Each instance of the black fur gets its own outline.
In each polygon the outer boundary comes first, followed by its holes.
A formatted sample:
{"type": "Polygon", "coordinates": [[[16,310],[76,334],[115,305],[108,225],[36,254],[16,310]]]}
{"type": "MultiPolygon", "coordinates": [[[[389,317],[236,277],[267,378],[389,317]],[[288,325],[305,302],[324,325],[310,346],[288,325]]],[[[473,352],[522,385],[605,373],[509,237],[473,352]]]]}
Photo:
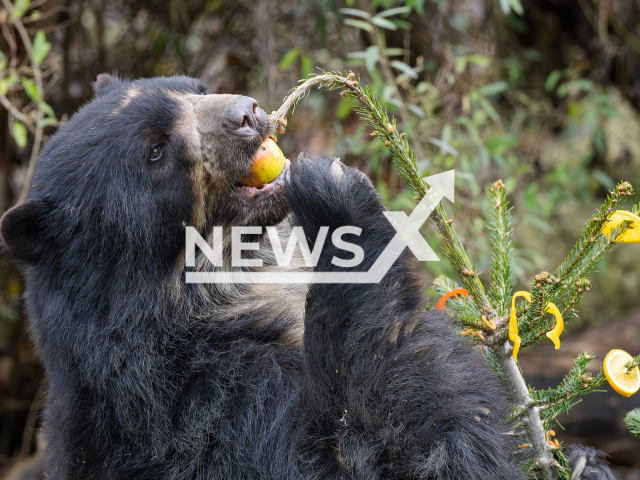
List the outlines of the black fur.
{"type": "Polygon", "coordinates": [[[604,459],[605,455],[604,453],[587,446],[581,445],[570,445],[566,450],[572,465],[577,466],[582,456],[586,462],[579,478],[583,480],[616,480],[611,473],[608,465],[604,459]]]}
{"type": "MultiPolygon", "coordinates": [[[[201,151],[217,151],[216,161],[226,166],[215,182],[207,176],[196,186],[194,149],[173,130],[181,121],[175,94],[201,94],[201,82],[180,77],[129,82],[98,79],[99,97],[73,117],[50,141],[39,159],[28,201],[4,214],[0,228],[4,244],[21,265],[26,276],[26,302],[33,326],[33,333],[50,382],[44,427],[49,445],[47,474],[50,479],[355,479],[521,479],[499,420],[505,414],[505,393],[487,366],[450,329],[449,319],[440,313],[423,311],[421,285],[405,252],[379,285],[316,284],[302,290],[304,332],[302,345],[290,340],[302,307],[294,308],[296,289],[265,290],[248,286],[218,287],[184,284],[184,226],[196,221],[193,204],[205,190],[206,224],[200,226],[203,236],[211,225],[228,224],[230,212],[236,212],[238,225],[249,222],[242,214],[276,223],[286,199],[291,207],[293,225],[301,225],[312,242],[320,226],[356,225],[363,233],[347,239],[362,246],[367,255],[359,270],[367,269],[396,232],[382,214],[383,206],[367,177],[330,159],[299,159],[292,168],[285,195],[261,205],[230,207],[233,185],[247,168],[259,143],[274,130],[272,125],[261,125],[256,139],[211,138],[201,151]],[[169,143],[163,164],[147,163],[148,149],[159,138],[169,143]],[[138,94],[129,103],[125,91],[136,86],[138,94]]],[[[349,256],[327,245],[317,269],[336,272],[332,256],[349,256]]]]}

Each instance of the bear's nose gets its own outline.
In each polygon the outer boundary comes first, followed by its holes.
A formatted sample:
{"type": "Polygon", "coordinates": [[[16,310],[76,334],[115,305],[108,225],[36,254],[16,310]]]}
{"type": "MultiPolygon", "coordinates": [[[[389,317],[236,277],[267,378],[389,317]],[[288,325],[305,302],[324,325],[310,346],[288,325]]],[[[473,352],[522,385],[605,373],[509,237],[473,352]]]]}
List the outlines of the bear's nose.
{"type": "Polygon", "coordinates": [[[225,115],[224,124],[228,126],[235,134],[250,136],[258,134],[257,128],[262,119],[261,109],[259,109],[257,101],[249,97],[241,96],[226,110],[225,115]]]}

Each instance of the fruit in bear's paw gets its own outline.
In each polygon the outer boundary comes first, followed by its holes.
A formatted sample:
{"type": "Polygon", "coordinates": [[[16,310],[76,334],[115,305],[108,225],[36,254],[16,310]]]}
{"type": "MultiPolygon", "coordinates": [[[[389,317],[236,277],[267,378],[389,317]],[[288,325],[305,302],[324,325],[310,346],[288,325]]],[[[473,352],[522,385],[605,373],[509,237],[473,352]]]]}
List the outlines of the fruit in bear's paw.
{"type": "Polygon", "coordinates": [[[262,143],[254,157],[254,162],[252,166],[252,175],[242,179],[242,183],[249,186],[260,188],[265,184],[271,182],[277,178],[283,170],[285,163],[285,159],[283,154],[274,140],[269,138],[262,143]]]}

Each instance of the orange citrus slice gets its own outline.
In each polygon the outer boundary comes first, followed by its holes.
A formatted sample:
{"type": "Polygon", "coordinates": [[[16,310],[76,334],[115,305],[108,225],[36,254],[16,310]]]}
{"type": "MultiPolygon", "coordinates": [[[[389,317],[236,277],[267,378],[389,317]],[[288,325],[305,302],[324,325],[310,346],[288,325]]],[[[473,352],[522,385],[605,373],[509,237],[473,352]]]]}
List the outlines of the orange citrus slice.
{"type": "Polygon", "coordinates": [[[614,390],[620,394],[628,397],[637,392],[640,388],[640,368],[637,366],[628,371],[624,366],[634,358],[623,350],[617,349],[613,349],[605,356],[603,367],[604,373],[609,383],[614,390]]]}

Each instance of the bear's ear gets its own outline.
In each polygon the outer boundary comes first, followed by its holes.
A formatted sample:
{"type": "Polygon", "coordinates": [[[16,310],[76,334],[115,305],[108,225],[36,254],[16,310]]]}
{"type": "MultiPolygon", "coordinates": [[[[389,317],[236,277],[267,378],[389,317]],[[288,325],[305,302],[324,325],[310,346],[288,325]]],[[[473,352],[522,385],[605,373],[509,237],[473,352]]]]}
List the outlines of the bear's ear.
{"type": "Polygon", "coordinates": [[[18,260],[31,263],[39,262],[52,246],[46,225],[47,215],[50,211],[48,203],[38,200],[28,200],[8,210],[0,220],[0,247],[8,251],[11,256],[18,260]]]}
{"type": "Polygon", "coordinates": [[[108,74],[108,73],[99,74],[96,80],[93,84],[93,88],[96,99],[112,91],[121,86],[125,83],[124,81],[115,75],[108,74]]]}

